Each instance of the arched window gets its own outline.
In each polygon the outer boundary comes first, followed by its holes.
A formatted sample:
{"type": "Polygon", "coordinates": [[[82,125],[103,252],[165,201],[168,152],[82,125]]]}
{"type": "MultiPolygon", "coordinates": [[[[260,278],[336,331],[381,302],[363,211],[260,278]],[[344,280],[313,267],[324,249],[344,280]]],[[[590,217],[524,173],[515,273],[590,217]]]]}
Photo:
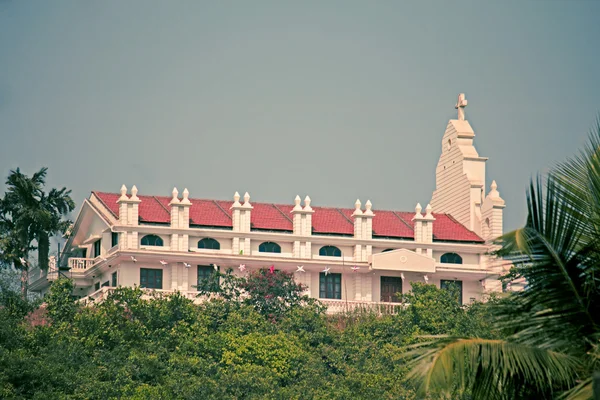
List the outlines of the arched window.
{"type": "Polygon", "coordinates": [[[217,240],[210,238],[202,238],[198,243],[198,247],[199,249],[203,249],[220,250],[220,244],[217,240]]]}
{"type": "Polygon", "coordinates": [[[141,245],[146,246],[163,246],[163,241],[159,236],[155,235],[145,235],[141,240],[141,245]]]}
{"type": "Polygon", "coordinates": [[[264,242],[259,245],[259,252],[274,253],[281,253],[281,248],[277,243],[271,242],[264,242]]]}
{"type": "Polygon", "coordinates": [[[334,246],[324,246],[320,248],[319,253],[320,256],[322,256],[341,257],[341,253],[340,249],[334,246]]]}
{"type": "Polygon", "coordinates": [[[389,248],[387,249],[385,249],[381,252],[384,253],[382,252],[387,252],[395,250],[396,249],[389,248]]]}
{"type": "Polygon", "coordinates": [[[462,257],[455,253],[446,253],[441,256],[441,263],[458,264],[462,264],[462,257]]]}

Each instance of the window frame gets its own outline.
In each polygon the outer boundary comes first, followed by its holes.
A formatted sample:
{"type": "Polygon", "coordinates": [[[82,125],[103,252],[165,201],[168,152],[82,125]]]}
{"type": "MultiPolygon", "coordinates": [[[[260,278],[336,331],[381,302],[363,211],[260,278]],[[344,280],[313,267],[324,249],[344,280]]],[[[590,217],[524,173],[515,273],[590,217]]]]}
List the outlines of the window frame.
{"type": "Polygon", "coordinates": [[[154,268],[140,268],[140,288],[157,289],[163,289],[163,270],[154,268]],[[146,275],[145,279],[145,283],[143,283],[143,277],[144,273],[146,275]],[[149,277],[152,277],[152,281],[150,281],[149,277]]]}
{"type": "Polygon", "coordinates": [[[459,300],[458,298],[459,305],[463,305],[463,281],[461,280],[447,279],[440,279],[440,289],[445,290],[447,289],[449,285],[456,284],[459,288],[459,300]]]}
{"type": "Polygon", "coordinates": [[[198,249],[213,250],[220,250],[220,242],[213,238],[207,237],[199,240],[197,244],[198,249]],[[208,243],[209,243],[213,246],[212,247],[208,247],[204,246],[208,243]],[[202,242],[204,247],[200,247],[202,242]],[[215,246],[216,243],[216,248],[215,246]]]}
{"type": "Polygon", "coordinates": [[[149,234],[142,237],[140,243],[141,246],[143,246],[164,247],[164,241],[160,236],[153,234],[149,234]],[[148,243],[149,239],[150,238],[154,239],[154,244],[147,243],[145,245],[144,242],[145,238],[148,243]],[[157,244],[157,238],[160,242],[160,244],[157,244]]]}
{"type": "Polygon", "coordinates": [[[342,300],[342,273],[328,273],[327,275],[322,271],[319,276],[319,298],[324,299],[333,299],[342,300]]]}
{"type": "Polygon", "coordinates": [[[403,293],[403,283],[401,277],[393,276],[380,276],[380,302],[403,303],[402,297],[403,293]],[[399,291],[398,291],[391,295],[390,299],[386,300],[383,299],[383,292],[384,280],[388,284],[394,282],[398,284],[399,291]],[[397,295],[399,292],[400,296],[397,295]]]}
{"type": "Polygon", "coordinates": [[[101,239],[97,239],[99,240],[94,241],[92,248],[93,254],[93,258],[96,258],[100,256],[101,254],[102,247],[101,246],[101,239]]]}
{"type": "Polygon", "coordinates": [[[319,250],[319,256],[332,257],[342,257],[342,254],[341,249],[335,246],[329,245],[324,245],[326,246],[322,246],[319,250]],[[334,253],[332,254],[328,254],[330,250],[334,253]],[[339,252],[339,255],[336,255],[336,252],[339,252]]]}
{"type": "Polygon", "coordinates": [[[119,242],[119,236],[118,232],[111,232],[111,248],[117,246],[119,242]]]}
{"type": "Polygon", "coordinates": [[[463,260],[461,256],[458,254],[454,252],[448,252],[441,255],[440,259],[440,263],[451,264],[456,264],[458,265],[463,264],[463,260]],[[453,257],[450,259],[448,258],[453,257]]]}
{"type": "Polygon", "coordinates": [[[117,287],[118,285],[118,276],[117,271],[116,271],[111,274],[111,286],[113,287],[117,287]]]}
{"type": "MultiPolygon", "coordinates": [[[[214,266],[210,265],[197,265],[197,279],[196,286],[200,286],[201,280],[207,280],[211,279],[215,271],[215,270],[214,266]],[[200,277],[203,275],[205,276],[200,277]],[[202,274],[201,273],[203,270],[202,274]]],[[[218,265],[217,267],[217,271],[220,271],[220,267],[218,265]]],[[[216,284],[218,285],[221,283],[219,282],[216,284]]]]}
{"type": "Polygon", "coordinates": [[[260,243],[259,248],[258,248],[260,253],[268,253],[281,254],[281,247],[278,243],[269,241],[268,241],[260,243]],[[269,246],[269,250],[268,250],[266,246],[269,246]],[[272,250],[276,250],[277,251],[272,251],[272,250]]]}

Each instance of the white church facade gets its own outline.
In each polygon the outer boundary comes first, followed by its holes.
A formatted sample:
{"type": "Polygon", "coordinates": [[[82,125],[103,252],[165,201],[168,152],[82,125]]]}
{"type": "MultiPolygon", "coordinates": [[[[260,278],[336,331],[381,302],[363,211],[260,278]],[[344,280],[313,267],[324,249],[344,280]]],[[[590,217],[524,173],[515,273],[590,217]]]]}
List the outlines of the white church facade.
{"type": "MultiPolygon", "coordinates": [[[[474,146],[474,132],[464,115],[465,100],[462,94],[457,103],[458,119],[449,121],[442,142],[442,150],[436,171],[436,187],[430,203],[424,209],[418,204],[412,212],[379,210],[367,200],[363,206],[358,199],[352,208],[318,207],[306,196],[303,202],[298,195],[292,204],[277,204],[251,201],[247,192],[242,199],[237,192],[230,201],[191,198],[186,188],[180,196],[176,188],[169,196],[142,195],[134,185],[130,191],[123,185],[119,193],[93,192],[83,203],[58,263],[61,267],[61,273],[74,279],[76,296],[99,300],[116,286],[139,286],[159,292],[178,291],[194,299],[197,295],[196,285],[217,266],[223,271],[230,268],[238,275],[254,269],[269,267],[294,273],[296,280],[306,285],[308,294],[323,301],[331,312],[362,308],[393,306],[402,300],[398,294],[410,291],[412,282],[425,282],[442,288],[453,282],[461,288],[462,304],[478,299],[486,292],[501,290],[496,265],[489,255],[492,240],[502,234],[502,216],[505,205],[494,181],[485,194],[485,158],[479,156],[474,146]]],[[[44,294],[59,272],[53,264],[48,271],[32,270],[30,274],[30,290],[44,294]]]]}

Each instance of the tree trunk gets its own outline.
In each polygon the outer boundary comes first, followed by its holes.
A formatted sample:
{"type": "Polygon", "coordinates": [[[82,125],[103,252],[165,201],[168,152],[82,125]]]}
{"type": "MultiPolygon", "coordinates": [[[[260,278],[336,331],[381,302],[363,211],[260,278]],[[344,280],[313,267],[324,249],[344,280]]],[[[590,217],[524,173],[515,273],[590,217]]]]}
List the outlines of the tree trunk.
{"type": "Polygon", "coordinates": [[[29,277],[27,264],[22,267],[21,274],[21,294],[23,299],[27,301],[28,295],[28,279],[29,277]]]}
{"type": "Polygon", "coordinates": [[[49,236],[47,233],[42,231],[38,235],[37,239],[38,243],[38,265],[40,270],[45,271],[48,269],[48,265],[49,249],[50,245],[49,236]]]}

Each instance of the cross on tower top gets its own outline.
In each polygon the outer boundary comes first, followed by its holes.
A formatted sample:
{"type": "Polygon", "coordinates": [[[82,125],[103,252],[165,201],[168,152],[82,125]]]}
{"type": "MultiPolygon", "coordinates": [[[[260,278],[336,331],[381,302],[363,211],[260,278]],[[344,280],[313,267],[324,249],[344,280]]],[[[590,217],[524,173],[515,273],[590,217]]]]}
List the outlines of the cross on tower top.
{"type": "Polygon", "coordinates": [[[458,120],[465,120],[465,114],[464,109],[467,105],[467,101],[464,93],[462,93],[458,95],[458,99],[457,103],[455,107],[458,111],[458,120]]]}

